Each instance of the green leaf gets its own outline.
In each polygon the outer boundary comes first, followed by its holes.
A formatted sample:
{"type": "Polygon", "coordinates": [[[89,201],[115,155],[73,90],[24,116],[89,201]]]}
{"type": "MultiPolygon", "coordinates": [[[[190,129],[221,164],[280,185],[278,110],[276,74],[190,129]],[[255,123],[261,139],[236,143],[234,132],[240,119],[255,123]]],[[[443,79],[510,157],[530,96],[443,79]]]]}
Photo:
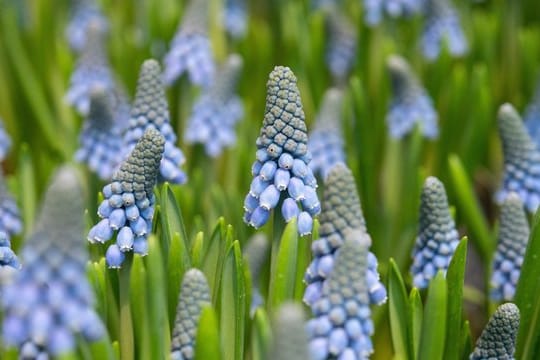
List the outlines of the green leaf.
{"type": "Polygon", "coordinates": [[[422,332],[418,357],[419,360],[425,360],[442,359],[445,347],[446,324],[447,316],[447,296],[448,294],[446,281],[443,272],[439,271],[435,277],[431,280],[428,291],[424,312],[422,327],[422,332]]]}
{"type": "Polygon", "coordinates": [[[423,312],[423,306],[421,297],[418,288],[412,288],[409,296],[410,310],[410,319],[409,328],[410,342],[409,346],[411,347],[412,351],[412,355],[411,359],[416,359],[418,355],[420,344],[422,330],[423,312]]]}
{"type": "Polygon", "coordinates": [[[179,233],[177,231],[172,237],[168,255],[167,272],[167,283],[168,313],[169,323],[171,327],[171,332],[174,325],[174,320],[176,316],[176,306],[183,276],[186,271],[190,268],[190,260],[186,262],[185,257],[186,247],[179,233]]]}
{"type": "Polygon", "coordinates": [[[536,359],[540,349],[539,334],[540,336],[540,298],[538,295],[540,292],[540,268],[538,265],[538,259],[540,259],[540,211],[537,211],[534,217],[533,224],[518,283],[515,296],[515,302],[519,309],[521,317],[519,330],[517,339],[516,358],[525,360],[530,359],[536,359]]]}
{"type": "Polygon", "coordinates": [[[218,322],[216,313],[212,306],[205,306],[201,312],[197,329],[195,352],[195,359],[212,359],[219,360],[222,358],[220,344],[220,338],[218,330],[218,322]]]}
{"type": "Polygon", "coordinates": [[[147,290],[146,271],[142,257],[134,254],[130,280],[130,289],[131,307],[135,340],[136,351],[140,358],[150,358],[150,343],[151,335],[148,331],[148,310],[146,291],[147,290]]]}
{"type": "Polygon", "coordinates": [[[204,245],[204,238],[202,233],[198,233],[194,240],[193,245],[191,251],[191,256],[192,266],[196,268],[200,268],[202,264],[203,253],[204,245]]]}
{"type": "Polygon", "coordinates": [[[473,346],[472,341],[469,323],[468,319],[467,321],[466,319],[463,323],[461,331],[460,347],[462,350],[460,359],[465,360],[469,360],[470,355],[473,350],[473,346]]]}
{"type": "Polygon", "coordinates": [[[294,297],[297,269],[298,245],[298,236],[296,220],[292,219],[286,226],[280,241],[276,259],[275,260],[275,265],[272,270],[269,287],[269,291],[268,304],[271,309],[276,309],[280,304],[286,300],[295,298],[294,297]]]}
{"type": "Polygon", "coordinates": [[[109,338],[108,335],[99,341],[89,343],[90,354],[92,359],[115,360],[116,357],[109,338]]]}
{"type": "MultiPolygon", "coordinates": [[[[205,274],[210,288],[212,292],[212,298],[216,304],[218,297],[218,293],[222,276],[222,271],[224,260],[228,250],[232,245],[232,241],[226,238],[226,226],[224,218],[219,218],[216,224],[209,240],[205,242],[204,258],[202,262],[202,270],[205,274]]],[[[196,236],[202,236],[202,232],[196,236]]]]}
{"type": "Polygon", "coordinates": [[[269,349],[272,339],[272,332],[269,319],[266,311],[262,308],[258,308],[255,312],[252,327],[251,350],[252,360],[266,360],[269,349]]]}
{"type": "Polygon", "coordinates": [[[247,297],[244,264],[238,240],[235,240],[227,253],[223,266],[220,294],[219,312],[220,320],[220,332],[222,341],[223,355],[224,360],[240,360],[244,359],[244,352],[245,330],[249,304],[247,297]]]}
{"type": "Polygon", "coordinates": [[[394,359],[412,359],[413,355],[411,347],[409,346],[408,321],[407,317],[409,305],[404,283],[400,272],[395,261],[391,258],[389,262],[388,281],[389,314],[391,334],[394,351],[394,359]]]}
{"type": "Polygon", "coordinates": [[[160,243],[164,254],[170,254],[169,247],[172,246],[172,240],[176,233],[180,235],[180,246],[183,266],[184,264],[185,268],[191,268],[188,247],[188,238],[186,233],[182,215],[176,199],[173,192],[168,183],[164,183],[161,190],[160,207],[160,217],[162,229],[162,238],[160,243]]]}
{"type": "Polygon", "coordinates": [[[467,239],[465,236],[460,242],[455,251],[449,266],[447,274],[448,298],[448,310],[445,354],[444,358],[450,360],[458,358],[461,350],[457,344],[460,344],[463,314],[462,313],[463,291],[467,252],[467,239]]]}

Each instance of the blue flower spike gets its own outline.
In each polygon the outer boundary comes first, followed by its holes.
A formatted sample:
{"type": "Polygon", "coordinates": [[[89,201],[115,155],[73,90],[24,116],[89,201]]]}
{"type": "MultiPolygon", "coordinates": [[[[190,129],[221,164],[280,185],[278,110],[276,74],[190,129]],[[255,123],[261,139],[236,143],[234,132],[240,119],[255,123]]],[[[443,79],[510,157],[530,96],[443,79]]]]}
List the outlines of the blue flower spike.
{"type": "Polygon", "coordinates": [[[448,202],[444,186],[436,177],[428,177],[425,181],[422,189],[419,216],[419,228],[418,233],[413,251],[413,262],[411,268],[411,273],[413,277],[413,285],[421,289],[426,288],[431,280],[439,270],[446,272],[452,257],[459,242],[459,236],[449,209],[448,202]]]}
{"type": "Polygon", "coordinates": [[[123,132],[125,123],[117,122],[108,93],[102,87],[95,87],[90,94],[90,111],[86,119],[79,137],[80,147],[74,156],[77,161],[86,163],[90,169],[98,175],[103,180],[110,180],[122,159],[123,149],[123,132]]]}
{"type": "Polygon", "coordinates": [[[504,162],[504,172],[501,187],[495,195],[496,202],[501,205],[511,192],[516,192],[519,196],[528,212],[535,213],[540,203],[540,153],[532,141],[525,128],[519,115],[512,105],[507,103],[501,106],[498,113],[498,122],[499,132],[502,143],[504,162]]]}
{"type": "Polygon", "coordinates": [[[23,226],[19,210],[16,202],[12,195],[8,191],[2,171],[0,169],[0,233],[3,233],[8,242],[13,235],[21,234],[23,226]]]}
{"type": "Polygon", "coordinates": [[[211,306],[210,290],[206,279],[203,273],[197,269],[191,269],[185,273],[183,278],[179,300],[176,311],[176,317],[171,342],[171,360],[193,360],[195,351],[195,343],[199,318],[204,307],[211,306]]]}
{"type": "Polygon", "coordinates": [[[141,255],[146,255],[148,250],[147,237],[151,230],[154,211],[155,197],[153,193],[165,144],[163,136],[156,129],[148,129],[139,141],[129,156],[120,166],[113,176],[112,182],[103,188],[104,199],[98,209],[98,214],[102,220],[91,228],[87,238],[92,243],[107,243],[117,231],[116,242],[108,247],[106,254],[106,260],[109,268],[120,268],[125,258],[126,254],[132,251],[141,255]]]}
{"type": "Polygon", "coordinates": [[[536,145],[539,150],[540,148],[540,80],[539,80],[532,100],[527,106],[525,110],[524,117],[524,121],[528,132],[531,138],[536,145]]]}
{"type": "Polygon", "coordinates": [[[251,277],[252,285],[251,314],[253,315],[256,309],[264,304],[264,299],[261,294],[259,288],[259,279],[262,270],[268,258],[270,248],[270,244],[264,233],[257,233],[251,237],[243,253],[244,258],[247,262],[251,277]]]}
{"type": "Polygon", "coordinates": [[[355,60],[355,56],[357,52],[357,43],[358,37],[356,27],[350,21],[344,13],[336,7],[332,7],[327,10],[326,21],[327,42],[325,59],[329,70],[336,82],[344,83],[347,79],[347,77],[353,66],[355,60]]]}
{"type": "Polygon", "coordinates": [[[244,112],[242,102],[240,98],[236,93],[236,86],[243,64],[242,58],[238,55],[234,54],[229,56],[227,60],[220,69],[212,86],[203,92],[195,104],[186,130],[185,137],[186,142],[191,143],[199,143],[204,144],[206,153],[212,157],[216,157],[220,155],[225,147],[230,147],[236,142],[235,125],[243,116],[244,112]]]}
{"type": "Polygon", "coordinates": [[[204,87],[209,87],[214,80],[216,66],[214,62],[214,58],[208,33],[208,24],[209,0],[190,0],[184,13],[182,20],[176,33],[171,43],[170,49],[164,59],[164,68],[163,79],[166,85],[172,85],[184,72],[188,72],[191,83],[204,87]]]}
{"type": "Polygon", "coordinates": [[[56,174],[45,195],[33,234],[26,241],[22,253],[24,267],[16,273],[11,283],[4,288],[2,295],[2,302],[4,310],[3,327],[3,339],[6,345],[19,348],[21,359],[47,359],[76,349],[76,339],[79,335],[87,341],[95,341],[101,339],[106,333],[105,327],[94,309],[94,299],[92,289],[86,277],[87,255],[85,244],[82,237],[84,226],[83,216],[84,208],[81,184],[74,169],[66,166],[61,168],[56,174]]]}
{"type": "Polygon", "coordinates": [[[499,306],[491,318],[477,341],[474,351],[470,356],[470,360],[499,359],[506,359],[510,360],[514,359],[515,346],[520,320],[520,313],[518,307],[512,303],[506,303],[499,306]]]}
{"type": "Polygon", "coordinates": [[[177,138],[175,133],[170,123],[170,117],[167,99],[161,77],[161,70],[157,60],[149,59],[142,64],[138,81],[135,99],[131,111],[129,126],[125,134],[124,141],[126,145],[126,150],[130,152],[146,130],[151,129],[158,129],[165,139],[165,150],[161,161],[158,179],[159,182],[167,181],[174,184],[184,184],[187,180],[186,174],[179,167],[185,163],[185,157],[181,150],[176,146],[177,138]]]}
{"type": "MultiPolygon", "coordinates": [[[[365,222],[356,188],[355,181],[351,171],[343,164],[337,164],[330,171],[325,182],[325,189],[320,218],[319,234],[320,238],[313,241],[312,246],[313,259],[307,270],[304,278],[307,285],[304,295],[304,302],[310,306],[314,305],[322,295],[323,289],[334,267],[336,256],[344,242],[346,232],[352,229],[359,229],[367,233],[365,222]]],[[[378,263],[374,254],[368,251],[367,258],[368,263],[366,276],[370,303],[380,305],[386,301],[387,295],[386,289],[380,281],[380,277],[377,269],[378,263]]]]}
{"type": "Polygon", "coordinates": [[[0,118],[0,161],[3,161],[6,157],[11,147],[12,143],[11,139],[5,128],[3,121],[0,118]]]}
{"type": "Polygon", "coordinates": [[[521,269],[529,237],[530,231],[522,201],[516,193],[510,193],[503,203],[501,209],[498,242],[493,264],[493,271],[490,284],[491,286],[491,298],[496,301],[512,301],[514,296],[521,269]]]}
{"type": "Polygon", "coordinates": [[[226,30],[232,38],[241,38],[245,35],[247,28],[247,6],[245,0],[225,0],[224,4],[223,15],[223,20],[224,26],[226,30]]]}
{"type": "Polygon", "coordinates": [[[287,67],[278,66],[271,72],[267,85],[267,92],[265,114],[261,130],[256,142],[257,147],[256,160],[252,167],[252,173],[254,177],[244,203],[244,222],[256,228],[263,226],[268,220],[272,209],[282,201],[281,211],[286,223],[296,217],[299,235],[306,235],[312,232],[313,217],[320,212],[320,206],[315,189],[317,185],[313,172],[308,166],[311,156],[307,148],[307,130],[305,122],[305,117],[297,84],[297,80],[292,71],[287,67]]]}
{"type": "Polygon", "coordinates": [[[309,166],[315,174],[319,174],[324,180],[329,172],[337,163],[345,163],[344,143],[341,123],[342,119],[343,97],[342,91],[336,88],[331,88],[325,92],[322,104],[318,113],[313,131],[309,134],[308,148],[312,155],[312,160],[309,164],[309,166]]]}
{"type": "Polygon", "coordinates": [[[442,45],[446,44],[451,55],[459,57],[465,54],[468,50],[468,45],[467,40],[461,27],[459,16],[456,10],[451,3],[451,0],[426,0],[425,9],[425,23],[422,35],[421,42],[422,51],[425,57],[429,60],[434,60],[440,55],[442,45]]]}
{"type": "Polygon", "coordinates": [[[417,123],[420,127],[422,132],[425,137],[431,139],[438,137],[439,131],[437,122],[438,116],[435,110],[431,99],[414,74],[405,59],[396,55],[388,57],[387,66],[390,75],[392,94],[389,108],[386,118],[389,129],[390,137],[397,139],[402,138],[413,130],[417,123]]]}
{"type": "Polygon", "coordinates": [[[369,235],[362,229],[349,229],[345,235],[345,240],[337,255],[335,267],[322,288],[322,296],[312,305],[313,318],[306,324],[309,340],[309,348],[311,359],[317,360],[332,359],[367,359],[373,351],[373,346],[370,338],[374,331],[374,327],[371,316],[369,293],[366,274],[368,270],[368,248],[370,244],[369,235]]]}
{"type": "Polygon", "coordinates": [[[87,32],[91,23],[95,24],[96,29],[99,33],[104,35],[108,32],[109,26],[108,21],[102,13],[94,0],[72,0],[73,4],[71,18],[66,29],[66,37],[72,50],[79,52],[85,47],[87,40],[87,32]]]}
{"type": "Polygon", "coordinates": [[[104,47],[104,36],[98,22],[93,21],[87,26],[85,46],[80,54],[73,72],[70,79],[70,86],[65,95],[65,99],[67,103],[74,106],[80,114],[87,115],[90,109],[90,94],[94,88],[99,87],[111,92],[115,91],[116,85],[114,77],[111,71],[104,47]]]}
{"type": "Polygon", "coordinates": [[[425,0],[363,0],[365,16],[365,21],[368,26],[374,26],[379,24],[383,19],[386,16],[393,18],[407,17],[419,13],[423,8],[425,0]]]}
{"type": "Polygon", "coordinates": [[[308,351],[308,341],[305,329],[305,323],[304,312],[302,306],[291,302],[282,304],[278,309],[274,317],[272,325],[273,331],[273,344],[268,358],[275,360],[309,360],[308,351]]]}

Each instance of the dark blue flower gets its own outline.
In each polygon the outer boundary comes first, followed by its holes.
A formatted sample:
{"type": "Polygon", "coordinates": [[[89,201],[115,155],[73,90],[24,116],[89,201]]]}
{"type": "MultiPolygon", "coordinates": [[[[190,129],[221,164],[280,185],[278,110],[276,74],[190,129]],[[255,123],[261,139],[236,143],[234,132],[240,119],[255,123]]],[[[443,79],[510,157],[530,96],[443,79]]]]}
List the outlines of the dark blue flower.
{"type": "Polygon", "coordinates": [[[418,13],[422,10],[425,0],[363,0],[365,16],[364,15],[365,21],[370,27],[378,24],[382,21],[384,16],[388,16],[392,18],[405,17],[418,13]]]}
{"type": "Polygon", "coordinates": [[[341,123],[342,119],[342,109],[343,93],[336,88],[331,88],[326,92],[316,120],[315,126],[309,137],[308,144],[308,148],[312,155],[312,160],[309,165],[313,172],[320,175],[324,180],[332,167],[338,163],[345,163],[344,141],[342,135],[341,123]]]}
{"type": "Polygon", "coordinates": [[[426,18],[421,41],[422,52],[427,59],[434,60],[440,55],[442,44],[446,44],[451,55],[456,56],[462,56],[468,51],[468,44],[460,24],[460,20],[457,12],[452,5],[449,0],[426,0],[425,10],[426,18]]]}
{"type": "Polygon", "coordinates": [[[234,38],[239,38],[244,36],[247,28],[247,13],[245,0],[225,0],[224,4],[223,15],[223,20],[224,26],[227,32],[234,38]]]}
{"type": "Polygon", "coordinates": [[[470,356],[470,360],[499,359],[514,359],[515,346],[520,320],[520,313],[518,307],[512,303],[506,303],[499,306],[491,318],[477,341],[476,346],[473,352],[470,356]]]}
{"type": "Polygon", "coordinates": [[[45,195],[40,213],[33,233],[26,242],[22,254],[24,266],[4,289],[2,295],[2,302],[4,310],[3,329],[3,340],[9,346],[19,347],[21,358],[41,359],[74,350],[77,334],[89,341],[94,341],[103,337],[106,331],[99,317],[93,309],[94,301],[92,290],[86,278],[87,253],[82,236],[84,225],[82,216],[84,211],[82,189],[74,169],[66,167],[59,170],[45,195]]]}
{"type": "Polygon", "coordinates": [[[240,98],[236,93],[236,85],[242,66],[242,58],[238,55],[231,55],[218,73],[214,82],[211,87],[203,91],[200,97],[195,104],[186,130],[185,137],[186,142],[191,143],[200,143],[204,144],[206,152],[209,156],[215,157],[220,155],[224,148],[232,145],[236,142],[235,125],[243,116],[243,106],[240,98]]]}
{"type": "Polygon", "coordinates": [[[299,91],[296,84],[296,78],[290,69],[286,67],[277,66],[271,73],[267,85],[267,91],[265,115],[259,137],[256,142],[257,147],[256,160],[252,167],[252,173],[254,177],[244,203],[245,214],[244,221],[257,229],[268,221],[271,210],[283,201],[282,214],[287,222],[296,217],[298,221],[298,231],[300,235],[310,234],[312,225],[312,217],[320,213],[320,205],[315,190],[317,183],[312,171],[308,166],[311,156],[307,148],[307,130],[299,91]]]}
{"type": "Polygon", "coordinates": [[[322,288],[322,296],[311,306],[314,318],[308,321],[307,326],[311,359],[317,360],[332,359],[366,359],[373,351],[373,347],[370,337],[374,331],[374,327],[371,317],[368,283],[366,275],[368,271],[368,249],[370,242],[369,236],[361,229],[349,230],[345,236],[345,240],[337,254],[335,267],[322,288]]]}
{"type": "Polygon", "coordinates": [[[158,129],[165,139],[165,150],[160,164],[159,181],[168,181],[175,184],[182,184],[186,182],[187,178],[185,174],[179,167],[185,162],[185,158],[182,152],[176,145],[177,137],[170,123],[170,118],[168,105],[162,80],[160,67],[157,61],[152,59],[144,61],[140,71],[135,99],[131,111],[131,116],[129,122],[129,127],[126,132],[124,139],[126,146],[126,150],[131,151],[142,135],[148,129],[158,129]]]}
{"type": "Polygon", "coordinates": [[[191,0],[186,9],[179,27],[176,34],[173,39],[169,50],[164,59],[164,71],[163,78],[165,83],[170,85],[187,70],[189,74],[190,81],[195,84],[207,87],[214,81],[215,65],[210,40],[208,36],[208,0],[191,0]]]}
{"type": "Polygon", "coordinates": [[[333,77],[338,81],[344,82],[354,63],[357,50],[357,32],[355,27],[348,19],[346,15],[336,8],[332,7],[327,11],[326,20],[326,30],[327,34],[326,51],[325,59],[328,67],[333,77]]]}
{"type": "Polygon", "coordinates": [[[195,269],[191,269],[184,274],[182,285],[176,312],[176,317],[171,342],[171,360],[190,360],[194,358],[195,348],[195,343],[199,318],[204,306],[211,306],[210,290],[206,279],[203,273],[199,270],[195,269]]]}
{"type": "Polygon", "coordinates": [[[103,189],[104,199],[98,209],[98,214],[102,220],[89,230],[88,239],[91,243],[104,243],[111,239],[117,230],[116,243],[110,245],[106,253],[107,264],[112,268],[121,268],[126,253],[131,251],[143,255],[147,255],[147,236],[151,231],[155,200],[153,189],[155,185],[164,148],[165,141],[162,135],[155,129],[147,129],[129,156],[115,173],[110,184],[106,185],[103,189]]]}
{"type": "Polygon", "coordinates": [[[539,152],[526,131],[519,115],[513,107],[509,104],[505,104],[500,107],[498,115],[498,122],[499,132],[502,142],[504,161],[504,172],[501,187],[495,195],[495,199],[497,203],[501,204],[511,192],[516,192],[519,196],[524,204],[525,208],[530,212],[535,212],[540,203],[540,152],[539,152]]]}
{"type": "Polygon", "coordinates": [[[306,335],[304,314],[302,306],[291,302],[282,304],[277,310],[272,324],[273,330],[273,343],[270,352],[270,359],[275,360],[308,360],[308,340],[306,335]]]}
{"type": "Polygon", "coordinates": [[[74,0],[72,3],[71,18],[66,29],[66,35],[69,44],[72,49],[78,52],[82,50],[85,46],[87,41],[87,33],[91,23],[93,23],[99,33],[104,34],[108,32],[109,25],[107,20],[100,10],[98,6],[94,0],[74,0]]]}
{"type": "MultiPolygon", "coordinates": [[[[354,178],[351,172],[345,165],[340,163],[335,165],[330,171],[325,182],[325,190],[320,219],[319,238],[312,243],[313,259],[306,272],[305,279],[307,286],[304,295],[304,302],[312,306],[321,298],[324,285],[331,274],[336,261],[336,256],[345,239],[345,233],[353,229],[359,229],[366,233],[366,226],[356,189],[354,178]]],[[[377,270],[377,260],[374,254],[367,252],[367,273],[366,277],[370,303],[380,305],[386,301],[386,289],[379,279],[379,274],[377,270]]]]}
{"type": "Polygon", "coordinates": [[[436,177],[428,177],[424,183],[421,195],[421,199],[419,215],[419,227],[418,234],[413,251],[413,263],[410,271],[413,277],[413,285],[419,288],[426,288],[429,284],[429,282],[436,274],[440,270],[446,271],[456,248],[459,242],[459,236],[454,221],[451,216],[444,186],[436,177]]]}
{"type": "Polygon", "coordinates": [[[433,106],[431,99],[412,72],[408,64],[402,57],[396,56],[391,56],[388,60],[387,65],[391,80],[392,94],[389,109],[386,118],[389,128],[390,136],[394,138],[401,138],[413,130],[416,124],[420,125],[422,133],[428,138],[436,138],[438,135],[437,114],[433,106]]]}

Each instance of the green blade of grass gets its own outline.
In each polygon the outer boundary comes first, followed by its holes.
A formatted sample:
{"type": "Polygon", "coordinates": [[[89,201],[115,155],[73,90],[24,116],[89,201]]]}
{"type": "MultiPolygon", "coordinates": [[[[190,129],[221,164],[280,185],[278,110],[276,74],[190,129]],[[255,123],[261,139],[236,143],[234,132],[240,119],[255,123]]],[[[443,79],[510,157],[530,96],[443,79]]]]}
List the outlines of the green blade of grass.
{"type": "Polygon", "coordinates": [[[425,360],[442,359],[445,347],[447,311],[447,298],[448,294],[446,281],[443,273],[440,270],[435,277],[431,280],[428,291],[424,312],[422,327],[422,333],[418,357],[419,360],[425,360]]]}

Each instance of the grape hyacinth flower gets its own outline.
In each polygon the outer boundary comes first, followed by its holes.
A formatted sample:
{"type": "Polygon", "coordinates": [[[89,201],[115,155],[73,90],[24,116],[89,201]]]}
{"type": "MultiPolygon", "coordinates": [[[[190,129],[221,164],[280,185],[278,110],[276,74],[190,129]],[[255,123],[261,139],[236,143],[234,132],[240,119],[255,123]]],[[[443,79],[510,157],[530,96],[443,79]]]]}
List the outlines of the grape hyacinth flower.
{"type": "Polygon", "coordinates": [[[225,0],[223,12],[223,20],[224,26],[226,30],[232,38],[240,38],[244,36],[246,32],[247,26],[247,16],[246,5],[245,0],[225,0]]]}
{"type": "Polygon", "coordinates": [[[4,233],[8,241],[10,240],[13,235],[21,234],[22,228],[22,223],[21,218],[17,204],[15,200],[9,192],[6,186],[4,176],[0,170],[0,233],[4,233]]]}
{"type": "Polygon", "coordinates": [[[174,83],[186,70],[189,74],[190,81],[194,84],[207,87],[214,81],[215,65],[210,40],[208,36],[208,5],[209,0],[191,0],[188,5],[176,34],[173,39],[169,50],[164,59],[165,66],[163,77],[165,84],[170,85],[174,83]]]}
{"type": "Polygon", "coordinates": [[[514,296],[529,237],[529,227],[522,203],[519,197],[516,193],[510,193],[503,203],[500,216],[500,222],[497,248],[494,259],[493,268],[493,272],[491,280],[491,298],[496,301],[511,301],[514,296]]]}
{"type": "Polygon", "coordinates": [[[373,351],[373,347],[370,337],[374,331],[374,327],[371,317],[370,305],[367,282],[368,250],[370,243],[370,237],[361,229],[347,231],[345,240],[337,257],[334,269],[322,288],[322,296],[311,306],[314,318],[308,321],[307,326],[311,359],[315,360],[334,359],[367,359],[373,351]]]}
{"type": "Polygon", "coordinates": [[[413,277],[413,285],[421,289],[426,288],[429,284],[429,282],[436,274],[440,270],[446,271],[456,248],[459,243],[459,236],[454,221],[451,216],[444,186],[436,177],[428,177],[425,181],[422,189],[419,216],[419,227],[418,234],[413,251],[413,263],[411,267],[411,273],[413,277]]]}
{"type": "Polygon", "coordinates": [[[70,86],[64,97],[68,104],[75,106],[78,112],[84,115],[88,114],[90,106],[90,94],[93,88],[100,87],[112,92],[116,86],[114,77],[112,73],[105,53],[103,36],[97,23],[93,22],[88,25],[86,33],[87,39],[84,47],[77,62],[75,69],[70,78],[70,86]]]}
{"type": "Polygon", "coordinates": [[[250,310],[252,316],[256,309],[264,304],[264,300],[259,290],[259,279],[263,266],[267,260],[270,248],[270,244],[266,237],[263,233],[256,233],[249,241],[244,251],[244,257],[247,261],[252,283],[252,296],[250,310]]]}
{"type": "Polygon", "coordinates": [[[475,348],[469,359],[472,360],[497,359],[514,359],[515,346],[520,320],[520,313],[518,307],[512,303],[506,303],[499,306],[491,318],[477,341],[475,348]]]}
{"type": "Polygon", "coordinates": [[[274,337],[273,345],[270,351],[271,353],[268,358],[274,360],[308,360],[308,342],[307,335],[305,331],[305,321],[302,307],[297,303],[283,303],[276,312],[272,326],[274,337]]]}
{"type": "Polygon", "coordinates": [[[530,136],[533,141],[536,145],[539,150],[540,148],[540,80],[539,80],[532,100],[526,108],[525,110],[524,119],[525,125],[530,136]]]}
{"type": "Polygon", "coordinates": [[[116,119],[108,94],[105,89],[99,87],[93,89],[90,94],[90,111],[83,126],[83,128],[79,137],[80,146],[75,155],[76,161],[87,163],[89,168],[99,176],[103,180],[109,180],[121,161],[123,152],[123,132],[126,124],[120,119],[116,119]]]}
{"type": "MultiPolygon", "coordinates": [[[[11,248],[11,243],[7,236],[6,232],[0,232],[0,274],[3,275],[6,270],[5,268],[8,267],[15,269],[20,269],[21,265],[18,258],[11,248]]],[[[0,276],[1,279],[4,276],[0,276]]],[[[10,269],[6,271],[11,271],[10,269]]]]}
{"type": "Polygon", "coordinates": [[[502,142],[504,162],[504,172],[501,187],[495,195],[496,202],[500,204],[506,199],[511,192],[516,192],[519,196],[524,204],[525,208],[531,213],[535,212],[540,203],[540,152],[535,146],[527,133],[519,115],[512,105],[507,103],[501,106],[498,113],[498,124],[500,137],[502,142]]]}
{"type": "Polygon", "coordinates": [[[206,152],[209,156],[214,157],[219,156],[222,152],[224,147],[232,146],[236,140],[234,126],[243,117],[243,106],[240,98],[235,91],[236,85],[242,66],[242,58],[238,55],[230,55],[226,62],[219,71],[214,82],[211,87],[203,91],[200,97],[195,104],[184,136],[187,143],[200,143],[204,144],[206,152]]]}
{"type": "Polygon", "coordinates": [[[462,56],[467,52],[468,48],[467,40],[461,27],[459,16],[456,10],[449,0],[426,0],[425,9],[425,14],[426,18],[421,40],[422,51],[425,57],[430,60],[435,60],[439,55],[441,51],[441,47],[443,43],[447,44],[450,54],[454,56],[462,56]]]}
{"type": "Polygon", "coordinates": [[[29,237],[22,252],[24,267],[16,273],[11,283],[4,288],[2,295],[2,304],[4,309],[3,328],[3,339],[6,345],[19,348],[20,359],[44,359],[74,350],[76,346],[76,336],[81,336],[88,341],[95,341],[102,338],[106,332],[104,325],[93,308],[94,300],[92,289],[86,277],[87,254],[82,235],[84,227],[83,216],[84,208],[81,185],[73,168],[63,167],[56,174],[45,195],[33,234],[29,237]]]}
{"type": "MultiPolygon", "coordinates": [[[[364,232],[369,239],[353,175],[345,165],[340,163],[335,165],[330,171],[326,179],[324,196],[320,218],[319,238],[312,243],[313,259],[307,270],[304,278],[307,284],[304,296],[304,302],[310,306],[314,305],[322,295],[324,286],[334,267],[336,257],[345,239],[345,233],[351,229],[359,229],[364,232]]],[[[387,295],[385,287],[380,281],[380,277],[377,268],[378,264],[374,253],[367,252],[367,286],[370,303],[380,305],[386,301],[387,295]]]]}
{"type": "Polygon", "coordinates": [[[387,15],[392,18],[407,17],[420,12],[423,8],[425,0],[363,0],[365,16],[365,21],[368,26],[374,26],[378,24],[383,20],[383,16],[387,15]]]}
{"type": "Polygon", "coordinates": [[[87,35],[88,29],[91,23],[94,23],[97,31],[101,34],[106,34],[108,31],[109,25],[107,20],[98,7],[95,0],[72,0],[72,12],[70,21],[66,29],[66,37],[71,48],[79,53],[85,47],[87,40],[87,35]]]}
{"type": "Polygon", "coordinates": [[[11,144],[11,139],[4,126],[2,119],[0,119],[0,161],[3,161],[6,157],[11,147],[12,143],[11,144]]]}
{"type": "Polygon", "coordinates": [[[326,28],[327,36],[325,60],[330,71],[335,80],[339,82],[345,82],[348,75],[354,63],[357,50],[357,42],[358,38],[355,26],[349,20],[346,15],[334,7],[328,10],[326,18],[326,28]]]}
{"type": "Polygon", "coordinates": [[[164,148],[165,141],[162,135],[155,129],[148,129],[144,134],[128,157],[120,166],[113,176],[112,182],[103,188],[104,199],[98,209],[98,215],[103,220],[91,228],[87,237],[90,242],[103,244],[112,238],[116,230],[117,232],[116,240],[114,244],[109,245],[106,254],[106,260],[109,268],[120,268],[125,258],[126,253],[132,251],[143,256],[147,254],[148,250],[147,237],[151,230],[154,211],[155,197],[153,190],[155,185],[164,148]]]}
{"type": "Polygon", "coordinates": [[[329,172],[337,163],[345,163],[344,143],[341,126],[343,95],[342,91],[336,88],[331,88],[325,92],[322,104],[319,111],[313,131],[309,134],[308,148],[312,155],[312,160],[309,165],[313,172],[320,175],[324,180],[329,172]]]}
{"type": "Polygon", "coordinates": [[[307,148],[307,132],[304,113],[298,88],[296,84],[297,80],[292,71],[287,67],[278,66],[271,72],[267,85],[267,92],[265,114],[262,128],[256,142],[257,147],[256,160],[252,167],[252,173],[254,177],[244,203],[244,222],[256,228],[262,227],[268,220],[271,210],[281,202],[281,212],[286,223],[297,218],[298,231],[301,236],[312,232],[313,217],[320,212],[320,204],[315,190],[317,185],[316,180],[311,170],[308,166],[311,156],[307,148]],[[302,211],[298,204],[302,205],[302,211]]]}
{"type": "Polygon", "coordinates": [[[437,114],[435,110],[431,99],[414,74],[405,59],[395,55],[388,58],[387,65],[391,80],[392,94],[389,110],[386,117],[391,138],[400,139],[413,130],[416,123],[418,123],[424,136],[431,139],[438,137],[437,114]]]}
{"type": "Polygon", "coordinates": [[[146,61],[142,64],[138,81],[135,99],[132,108],[129,122],[129,126],[124,137],[124,141],[126,145],[126,150],[131,151],[142,135],[148,129],[158,129],[165,139],[165,149],[159,170],[158,181],[168,181],[174,184],[182,184],[186,182],[187,178],[185,174],[179,167],[185,162],[185,157],[180,149],[175,146],[177,139],[171,124],[168,105],[161,77],[161,68],[156,60],[151,59],[146,61]]]}
{"type": "Polygon", "coordinates": [[[171,342],[171,360],[190,360],[194,358],[195,352],[195,345],[198,323],[202,311],[205,306],[211,306],[210,290],[206,279],[203,273],[197,269],[191,269],[184,274],[179,300],[176,311],[176,317],[171,342]]]}

